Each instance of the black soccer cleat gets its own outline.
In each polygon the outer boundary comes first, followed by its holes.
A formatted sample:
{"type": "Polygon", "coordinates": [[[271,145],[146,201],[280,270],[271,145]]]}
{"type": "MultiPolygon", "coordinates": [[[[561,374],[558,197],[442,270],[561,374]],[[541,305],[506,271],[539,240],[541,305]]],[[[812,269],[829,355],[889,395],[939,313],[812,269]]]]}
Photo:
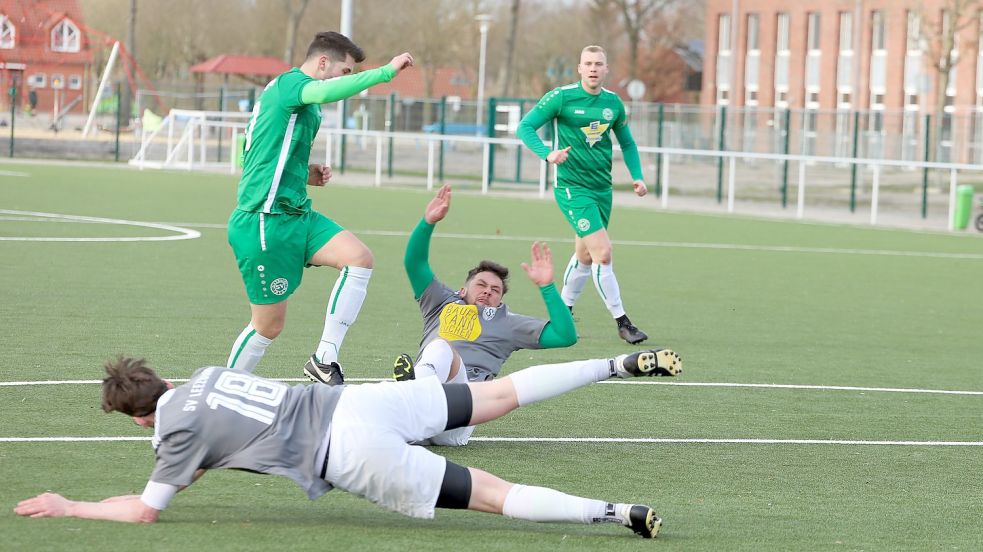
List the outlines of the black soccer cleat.
{"type": "Polygon", "coordinates": [[[643,376],[675,376],[682,372],[682,362],[680,356],[670,349],[664,348],[637,352],[625,355],[620,355],[610,360],[617,376],[623,378],[643,376]]]}
{"type": "Polygon", "coordinates": [[[661,518],[657,516],[652,508],[644,505],[627,505],[628,515],[624,515],[624,525],[630,528],[637,534],[643,538],[655,538],[658,534],[662,524],[661,518]]]}
{"type": "Polygon", "coordinates": [[[402,353],[395,359],[393,367],[393,378],[396,382],[415,380],[415,375],[413,361],[412,357],[406,353],[402,353]]]}
{"type": "Polygon", "coordinates": [[[344,372],[340,365],[336,362],[332,362],[327,364],[323,364],[317,361],[313,354],[304,366],[304,373],[312,382],[321,383],[328,385],[344,385],[344,372]]]}
{"type": "Polygon", "coordinates": [[[648,339],[648,335],[629,322],[622,324],[618,324],[618,333],[620,337],[630,344],[634,345],[642,342],[648,339]]]}

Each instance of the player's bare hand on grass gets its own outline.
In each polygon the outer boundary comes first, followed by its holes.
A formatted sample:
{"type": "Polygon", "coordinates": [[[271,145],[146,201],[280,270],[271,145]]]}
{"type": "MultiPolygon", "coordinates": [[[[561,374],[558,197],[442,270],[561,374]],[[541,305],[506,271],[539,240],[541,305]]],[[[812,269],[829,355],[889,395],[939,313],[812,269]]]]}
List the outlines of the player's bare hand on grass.
{"type": "Polygon", "coordinates": [[[571,145],[563,149],[551,151],[547,156],[546,160],[551,163],[558,165],[564,163],[567,159],[570,148],[571,150],[571,145]]]}
{"type": "Polygon", "coordinates": [[[63,517],[67,515],[67,511],[71,501],[55,493],[44,493],[32,498],[24,500],[18,503],[14,510],[17,515],[35,517],[33,518],[48,517],[63,517]]]}
{"type": "Polygon", "coordinates": [[[435,196],[426,207],[424,217],[427,223],[431,224],[435,224],[443,219],[449,210],[451,199],[451,186],[446,184],[440,188],[435,196]]]}
{"type": "Polygon", "coordinates": [[[309,175],[307,183],[310,186],[325,186],[330,179],[332,175],[331,167],[327,165],[317,164],[309,164],[309,175]]]}
{"type": "Polygon", "coordinates": [[[642,180],[635,180],[633,183],[634,192],[635,192],[637,196],[641,197],[646,195],[648,191],[647,187],[642,180]]]}
{"type": "Polygon", "coordinates": [[[542,287],[547,285],[553,282],[554,272],[551,252],[547,244],[540,242],[533,242],[531,249],[531,264],[523,263],[521,265],[529,277],[537,286],[542,287]]]}
{"type": "Polygon", "coordinates": [[[397,74],[404,69],[413,66],[413,58],[411,54],[407,52],[405,52],[391,59],[390,65],[395,69],[397,74]]]}

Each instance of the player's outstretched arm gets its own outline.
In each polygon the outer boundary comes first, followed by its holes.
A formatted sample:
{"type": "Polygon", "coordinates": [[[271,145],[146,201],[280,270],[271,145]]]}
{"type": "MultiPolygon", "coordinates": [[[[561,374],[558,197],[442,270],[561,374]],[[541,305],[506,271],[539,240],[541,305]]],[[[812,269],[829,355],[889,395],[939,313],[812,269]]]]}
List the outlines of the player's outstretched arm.
{"type": "Polygon", "coordinates": [[[443,219],[449,210],[451,198],[451,189],[449,185],[445,185],[440,188],[435,196],[426,207],[424,216],[410,235],[404,257],[404,267],[411,284],[415,299],[419,299],[435,277],[429,263],[429,250],[430,240],[436,223],[443,219]]]}
{"type": "Polygon", "coordinates": [[[46,517],[73,517],[83,519],[107,520],[134,523],[152,523],[157,521],[160,512],[143,503],[139,496],[128,496],[112,497],[101,502],[93,502],[73,501],[54,493],[44,493],[35,497],[19,502],[13,511],[18,515],[37,518],[46,517]]]}
{"type": "Polygon", "coordinates": [[[553,281],[554,274],[551,251],[545,243],[536,242],[532,246],[531,252],[532,264],[523,263],[522,267],[533,282],[540,287],[540,291],[549,314],[549,320],[540,335],[538,344],[542,348],[556,348],[572,346],[577,340],[576,328],[570,311],[563,302],[553,281]]]}
{"type": "Polygon", "coordinates": [[[304,86],[301,93],[301,101],[305,104],[320,104],[336,102],[355,95],[375,85],[392,80],[399,72],[413,65],[413,59],[410,53],[403,53],[393,58],[389,64],[373,69],[350,75],[319,81],[311,82],[304,86]]]}

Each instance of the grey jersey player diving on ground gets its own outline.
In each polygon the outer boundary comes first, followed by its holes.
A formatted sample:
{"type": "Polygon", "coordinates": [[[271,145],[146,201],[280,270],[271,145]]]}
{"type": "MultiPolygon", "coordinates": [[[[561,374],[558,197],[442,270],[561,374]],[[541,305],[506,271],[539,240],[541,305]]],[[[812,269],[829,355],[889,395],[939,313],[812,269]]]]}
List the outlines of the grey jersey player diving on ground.
{"type": "MultiPolygon", "coordinates": [[[[142,495],[113,496],[97,502],[71,500],[50,491],[19,501],[13,512],[24,517],[69,517],[142,523],[154,523],[176,493],[212,468],[228,468],[284,476],[296,482],[312,500],[333,488],[342,489],[392,511],[416,518],[432,519],[437,509],[471,509],[529,521],[581,523],[620,523],[646,538],[656,537],[662,522],[650,506],[618,503],[569,495],[550,488],[511,483],[479,469],[464,467],[412,443],[445,432],[494,420],[521,406],[534,403],[614,377],[632,377],[680,373],[679,355],[664,349],[562,364],[534,366],[490,382],[443,384],[434,376],[398,384],[389,382],[352,386],[288,386],[241,371],[214,367],[197,370],[189,382],[176,389],[140,359],[124,356],[105,364],[107,376],[103,381],[102,410],[127,414],[138,426],[155,429],[153,443],[157,454],[156,467],[142,495]]],[[[451,348],[448,343],[437,339],[429,347],[451,348]]]]}

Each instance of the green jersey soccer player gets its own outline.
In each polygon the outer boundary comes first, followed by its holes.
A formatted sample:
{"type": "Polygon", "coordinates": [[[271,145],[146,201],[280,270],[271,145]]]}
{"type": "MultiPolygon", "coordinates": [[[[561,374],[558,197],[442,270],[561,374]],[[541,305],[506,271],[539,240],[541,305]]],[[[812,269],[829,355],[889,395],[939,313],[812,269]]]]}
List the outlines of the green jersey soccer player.
{"type": "Polygon", "coordinates": [[[251,321],[235,341],[226,366],[252,372],[274,338],[284,329],[288,297],[299,287],[305,266],[332,266],[342,271],[329,298],[324,328],[319,345],[303,369],[311,380],[334,384],[342,382],[342,370],[337,361],[339,347],[362,306],[373,265],[372,253],[357,237],[327,217],[311,209],[306,186],[324,186],[331,176],[330,167],[309,163],[311,148],[321,123],[320,105],[350,97],[372,86],[387,81],[414,62],[409,53],[398,55],[386,66],[352,75],[354,64],[365,59],[362,50],[345,36],[334,32],[317,33],[303,64],[273,79],[258,99],[245,134],[244,169],[238,188],[238,203],[229,220],[228,237],[244,282],[251,309],[251,321]]]}
{"type": "Polygon", "coordinates": [[[646,194],[638,151],[629,129],[624,104],[616,94],[602,87],[608,69],[604,50],[598,46],[588,46],[582,51],[578,71],[581,76],[580,82],[556,88],[547,93],[519,124],[517,134],[536,155],[555,166],[554,194],[559,208],[576,234],[575,251],[565,271],[561,296],[565,304],[572,309],[588,278],[592,279],[597,290],[612,316],[616,319],[620,336],[633,345],[647,339],[647,335],[632,324],[623,307],[618,283],[612,268],[612,245],[607,232],[612,203],[612,133],[617,137],[637,195],[642,196],[646,194]],[[543,144],[535,131],[549,122],[553,123],[553,149],[543,144]]]}

